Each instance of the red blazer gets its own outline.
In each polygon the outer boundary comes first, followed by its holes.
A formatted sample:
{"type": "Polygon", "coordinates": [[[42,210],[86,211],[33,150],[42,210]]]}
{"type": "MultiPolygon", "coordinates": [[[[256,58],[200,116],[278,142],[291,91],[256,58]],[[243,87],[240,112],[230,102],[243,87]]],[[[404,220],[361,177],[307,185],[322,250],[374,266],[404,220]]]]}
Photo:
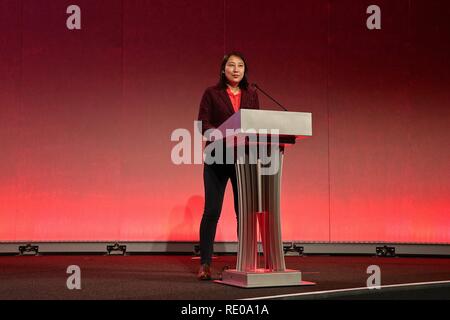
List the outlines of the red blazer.
{"type": "MultiPolygon", "coordinates": [[[[207,88],[204,93],[201,102],[198,116],[198,120],[202,122],[202,135],[207,130],[213,128],[217,128],[231,116],[235,113],[230,99],[225,89],[222,89],[218,85],[207,88]]],[[[240,109],[259,109],[259,102],[257,93],[255,89],[249,87],[248,89],[241,89],[241,94],[240,109]]]]}

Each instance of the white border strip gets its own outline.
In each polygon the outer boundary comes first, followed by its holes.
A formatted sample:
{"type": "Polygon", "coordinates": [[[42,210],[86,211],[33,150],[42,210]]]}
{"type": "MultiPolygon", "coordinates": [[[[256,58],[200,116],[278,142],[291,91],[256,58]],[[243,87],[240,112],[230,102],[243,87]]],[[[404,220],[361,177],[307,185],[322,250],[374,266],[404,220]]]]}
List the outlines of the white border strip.
{"type": "MultiPolygon", "coordinates": [[[[107,253],[107,245],[111,245],[117,242],[121,245],[127,245],[127,253],[153,253],[162,252],[169,253],[174,252],[181,253],[179,252],[193,253],[196,242],[175,242],[113,241],[94,241],[90,242],[76,241],[69,242],[59,241],[50,242],[29,240],[28,242],[22,241],[15,242],[5,241],[0,241],[0,254],[19,254],[19,247],[28,243],[39,246],[39,253],[45,254],[60,253],[107,253]]],[[[382,242],[378,243],[337,243],[333,242],[327,243],[312,243],[296,241],[282,242],[292,247],[294,243],[303,246],[305,255],[314,254],[342,254],[346,255],[361,254],[374,256],[376,253],[376,248],[385,245],[395,247],[396,255],[417,255],[450,256],[450,243],[435,244],[431,243],[427,244],[411,243],[386,243],[382,242]]],[[[237,253],[237,242],[219,242],[214,244],[214,252],[219,253],[237,253]]]]}
{"type": "MultiPolygon", "coordinates": [[[[342,289],[330,290],[320,291],[308,292],[289,294],[269,296],[251,298],[241,299],[238,300],[253,300],[268,299],[288,297],[303,296],[308,296],[333,293],[346,292],[356,291],[373,290],[374,292],[378,292],[378,289],[366,287],[360,287],[356,288],[352,288],[342,289]]],[[[401,284],[388,285],[380,286],[379,289],[388,288],[400,287],[417,286],[425,285],[442,284],[450,284],[450,280],[445,280],[441,281],[427,282],[409,283],[401,284]]]]}

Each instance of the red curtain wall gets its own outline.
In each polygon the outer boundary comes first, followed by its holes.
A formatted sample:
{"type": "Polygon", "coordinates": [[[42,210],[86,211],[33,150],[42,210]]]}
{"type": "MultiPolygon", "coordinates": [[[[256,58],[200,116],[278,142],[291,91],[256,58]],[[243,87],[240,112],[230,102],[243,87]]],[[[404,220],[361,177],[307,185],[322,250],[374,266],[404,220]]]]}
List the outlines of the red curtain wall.
{"type": "MultiPolygon", "coordinates": [[[[366,9],[374,1],[354,0],[293,0],[276,3],[268,0],[185,0],[110,0],[106,1],[0,0],[0,241],[197,241],[204,199],[201,165],[174,165],[171,161],[171,132],[178,127],[192,130],[203,90],[216,82],[223,53],[236,48],[247,55],[251,79],[273,95],[292,111],[313,112],[313,137],[302,141],[287,150],[283,174],[282,197],[283,239],[288,240],[319,241],[368,241],[450,243],[449,180],[450,60],[450,4],[445,0],[380,0],[375,2],[381,8],[382,30],[369,31],[366,27],[366,9]],[[76,3],[81,9],[82,30],[71,31],[66,28],[66,7],[76,3]]],[[[231,187],[228,187],[217,235],[217,241],[236,241],[231,187]]],[[[263,109],[278,109],[271,101],[259,95],[263,109]]]]}

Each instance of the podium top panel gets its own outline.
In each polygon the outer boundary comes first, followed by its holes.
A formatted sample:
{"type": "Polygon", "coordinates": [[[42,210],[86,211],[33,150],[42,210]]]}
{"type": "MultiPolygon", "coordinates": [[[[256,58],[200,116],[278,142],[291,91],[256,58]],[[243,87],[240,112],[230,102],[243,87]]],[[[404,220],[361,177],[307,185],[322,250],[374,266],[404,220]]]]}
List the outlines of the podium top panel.
{"type": "Polygon", "coordinates": [[[243,133],[255,131],[257,133],[262,131],[269,134],[271,130],[278,130],[278,134],[281,136],[288,136],[303,137],[312,136],[312,114],[308,112],[273,111],[273,110],[241,109],[227,120],[218,128],[222,133],[225,136],[235,135],[239,133],[243,133]]]}

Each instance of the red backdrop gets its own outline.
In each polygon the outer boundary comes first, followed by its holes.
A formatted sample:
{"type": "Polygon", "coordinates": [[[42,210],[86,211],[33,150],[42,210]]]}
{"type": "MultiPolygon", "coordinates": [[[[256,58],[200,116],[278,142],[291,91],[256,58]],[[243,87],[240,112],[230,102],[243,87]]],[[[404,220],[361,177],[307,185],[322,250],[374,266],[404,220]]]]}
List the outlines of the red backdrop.
{"type": "MultiPolygon", "coordinates": [[[[171,132],[178,127],[192,130],[203,90],[217,81],[219,65],[224,52],[236,49],[246,53],[251,79],[273,95],[292,111],[313,112],[313,136],[288,149],[283,173],[282,200],[283,239],[288,240],[321,241],[368,241],[450,243],[449,180],[450,60],[450,4],[445,0],[405,0],[387,1],[327,0],[283,1],[277,4],[268,0],[184,0],[110,0],[106,1],[0,0],[0,241],[112,241],[196,241],[204,202],[201,165],[174,165],[171,161],[171,132]],[[366,8],[372,4],[380,5],[382,29],[370,31],[366,28],[366,8]],[[68,30],[66,8],[75,3],[81,8],[82,30],[68,30]]],[[[228,187],[216,240],[236,241],[231,187],[228,187]]],[[[271,101],[259,95],[263,109],[278,109],[271,101]]]]}

